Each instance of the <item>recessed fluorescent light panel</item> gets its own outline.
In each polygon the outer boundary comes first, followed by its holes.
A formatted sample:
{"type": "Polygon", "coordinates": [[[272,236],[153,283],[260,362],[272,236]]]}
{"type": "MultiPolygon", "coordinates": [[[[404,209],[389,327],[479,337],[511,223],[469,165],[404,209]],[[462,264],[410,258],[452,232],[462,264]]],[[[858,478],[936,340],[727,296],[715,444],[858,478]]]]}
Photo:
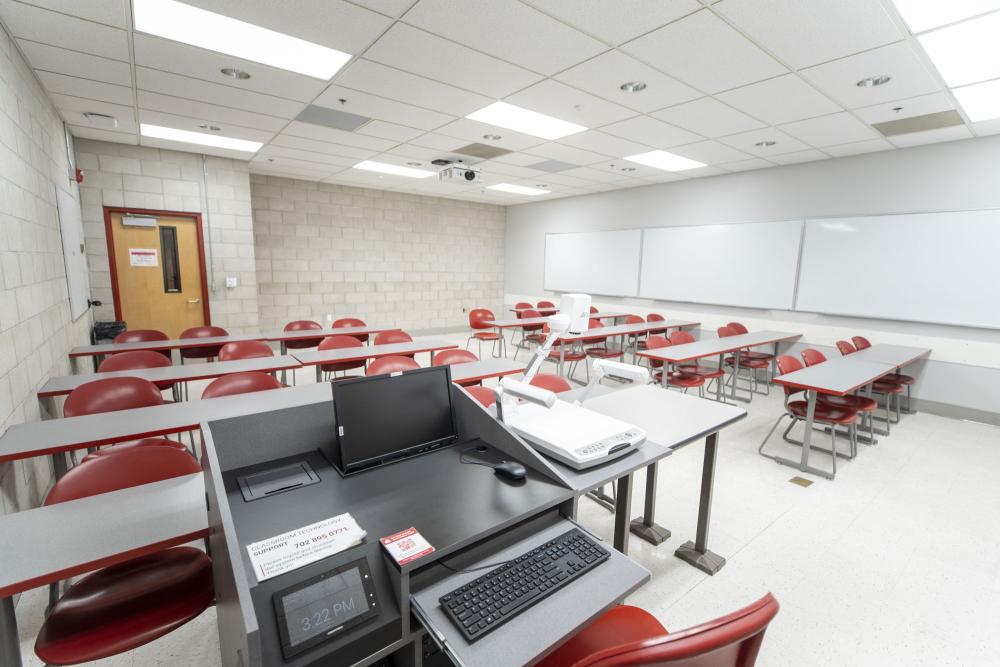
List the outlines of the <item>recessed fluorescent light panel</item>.
{"type": "Polygon", "coordinates": [[[328,81],[351,58],[350,54],[172,0],[133,0],[135,30],[153,35],[328,81]]]}
{"type": "Polygon", "coordinates": [[[918,33],[992,11],[1000,8],[1000,0],[894,0],[895,5],[913,33],[918,33]]]}
{"type": "Polygon", "coordinates": [[[209,146],[251,153],[257,152],[263,144],[258,142],[211,134],[189,131],[142,123],[139,128],[142,136],[193,144],[209,146]]]}
{"type": "Polygon", "coordinates": [[[929,57],[940,73],[949,87],[961,86],[1000,77],[1000,11],[921,35],[918,39],[929,57]]]}
{"type": "Polygon", "coordinates": [[[995,80],[954,89],[953,93],[961,106],[972,122],[976,122],[1000,118],[1000,80],[995,80]]]}
{"type": "Polygon", "coordinates": [[[625,157],[626,160],[663,170],[673,172],[705,167],[705,163],[700,162],[660,150],[655,150],[649,152],[625,157]]]}
{"type": "Polygon", "coordinates": [[[466,116],[466,118],[549,140],[554,140],[587,130],[586,127],[503,102],[497,102],[466,116]]]}
{"type": "Polygon", "coordinates": [[[366,160],[354,165],[353,169],[357,169],[413,178],[427,178],[436,174],[436,172],[374,161],[366,160]]]}
{"type": "Polygon", "coordinates": [[[499,191],[514,194],[529,196],[537,196],[546,194],[550,194],[551,191],[545,189],[502,183],[489,186],[486,189],[499,191]]]}

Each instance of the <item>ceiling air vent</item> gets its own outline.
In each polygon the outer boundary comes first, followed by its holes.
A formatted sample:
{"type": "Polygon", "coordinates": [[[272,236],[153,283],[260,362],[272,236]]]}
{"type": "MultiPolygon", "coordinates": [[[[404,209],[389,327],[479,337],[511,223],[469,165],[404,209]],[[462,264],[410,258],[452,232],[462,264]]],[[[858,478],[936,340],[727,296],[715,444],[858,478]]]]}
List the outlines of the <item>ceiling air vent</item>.
{"type": "Polygon", "coordinates": [[[303,122],[346,131],[354,131],[369,122],[371,118],[314,105],[309,105],[299,114],[296,119],[303,122]]]}
{"type": "Polygon", "coordinates": [[[879,131],[883,136],[888,137],[954,126],[964,124],[961,117],[956,110],[950,110],[873,124],[872,127],[879,131]]]}
{"type": "Polygon", "coordinates": [[[548,160],[530,165],[527,165],[528,168],[553,173],[563,171],[569,169],[577,168],[578,165],[568,163],[557,160],[548,160]]]}
{"type": "Polygon", "coordinates": [[[456,149],[455,148],[452,152],[485,160],[491,159],[511,153],[512,151],[505,149],[479,143],[473,143],[456,149]]]}

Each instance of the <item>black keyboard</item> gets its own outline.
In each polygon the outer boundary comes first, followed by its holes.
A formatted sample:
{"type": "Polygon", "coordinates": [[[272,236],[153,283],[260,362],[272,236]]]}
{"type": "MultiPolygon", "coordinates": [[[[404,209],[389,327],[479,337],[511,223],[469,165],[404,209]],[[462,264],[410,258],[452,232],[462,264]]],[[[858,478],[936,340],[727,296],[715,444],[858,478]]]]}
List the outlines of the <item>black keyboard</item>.
{"type": "Polygon", "coordinates": [[[595,567],[609,558],[609,553],[594,540],[578,529],[573,529],[439,598],[447,616],[459,629],[467,641],[474,642],[595,567]]]}

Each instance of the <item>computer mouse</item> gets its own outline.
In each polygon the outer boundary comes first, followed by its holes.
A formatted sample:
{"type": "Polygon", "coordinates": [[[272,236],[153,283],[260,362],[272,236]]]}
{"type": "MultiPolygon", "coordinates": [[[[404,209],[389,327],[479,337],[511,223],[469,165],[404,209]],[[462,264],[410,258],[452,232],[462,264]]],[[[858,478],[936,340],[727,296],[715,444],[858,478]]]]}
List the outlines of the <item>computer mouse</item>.
{"type": "Polygon", "coordinates": [[[526,476],[526,467],[520,463],[512,461],[505,461],[494,466],[494,473],[512,480],[523,480],[526,476]]]}

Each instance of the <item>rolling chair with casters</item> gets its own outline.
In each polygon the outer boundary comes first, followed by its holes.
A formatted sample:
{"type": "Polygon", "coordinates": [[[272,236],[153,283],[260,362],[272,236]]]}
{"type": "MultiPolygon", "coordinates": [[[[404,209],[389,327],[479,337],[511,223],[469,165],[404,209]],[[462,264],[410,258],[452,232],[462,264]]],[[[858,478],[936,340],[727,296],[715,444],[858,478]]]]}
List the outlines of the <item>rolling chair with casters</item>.
{"type": "Polygon", "coordinates": [[[409,357],[398,355],[377,358],[368,367],[365,374],[370,377],[374,376],[417,369],[421,367],[416,361],[409,357]]]}
{"type": "MultiPolygon", "coordinates": [[[[321,375],[327,372],[327,380],[335,380],[358,376],[336,376],[337,373],[365,367],[367,361],[362,360],[326,363],[317,365],[317,381],[321,381],[321,375]]],[[[358,337],[349,335],[335,335],[324,338],[317,347],[319,351],[335,349],[361,348],[365,345],[358,337]]]]}
{"type": "Polygon", "coordinates": [[[756,662],[766,629],[779,610],[779,602],[769,593],[761,599],[739,610],[709,622],[671,633],[651,614],[635,606],[621,605],[610,609],[540,662],[536,667],[752,667],[756,662]]]}
{"type": "Polygon", "coordinates": [[[469,343],[474,339],[478,341],[479,347],[479,356],[482,357],[482,341],[493,341],[493,357],[506,356],[505,339],[502,332],[494,331],[492,326],[486,323],[497,319],[491,310],[483,308],[471,309],[468,318],[470,327],[474,330],[472,334],[467,340],[466,349],[468,349],[469,343]],[[497,353],[499,347],[499,356],[497,353]]]}

